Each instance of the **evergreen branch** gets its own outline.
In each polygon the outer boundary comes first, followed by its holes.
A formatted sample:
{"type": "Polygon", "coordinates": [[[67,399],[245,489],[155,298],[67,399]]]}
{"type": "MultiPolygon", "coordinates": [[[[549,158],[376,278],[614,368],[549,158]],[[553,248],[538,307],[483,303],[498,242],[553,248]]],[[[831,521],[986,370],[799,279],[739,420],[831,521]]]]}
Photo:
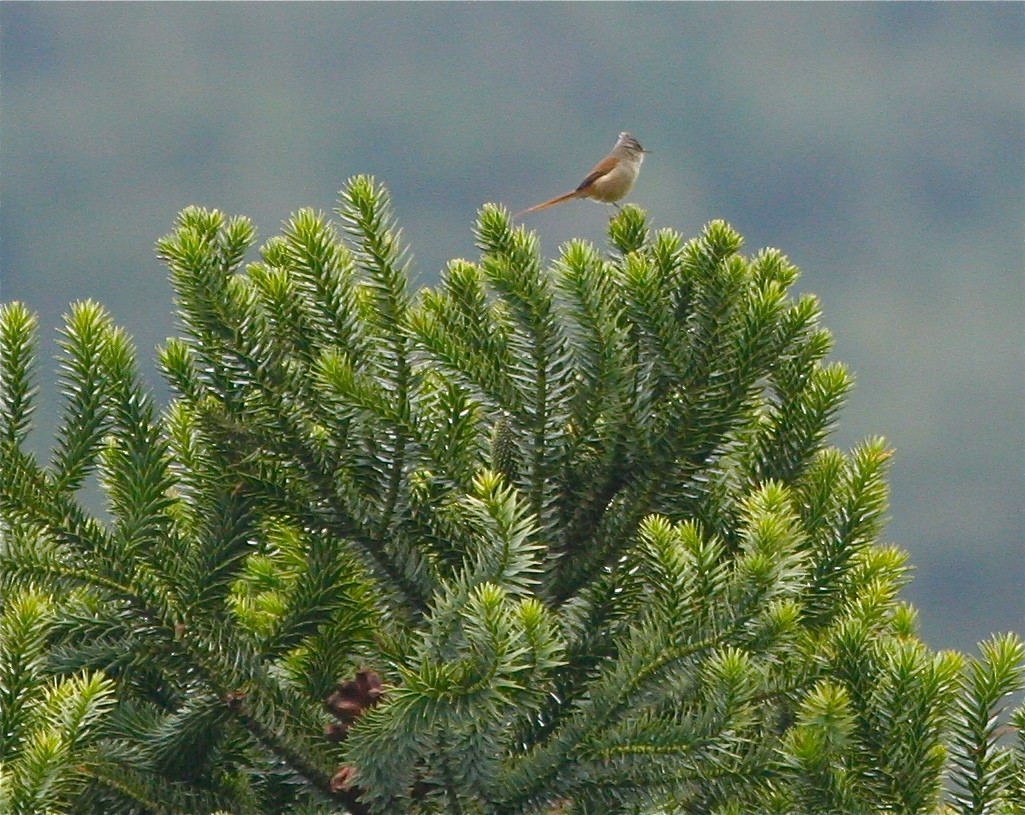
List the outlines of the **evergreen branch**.
{"type": "Polygon", "coordinates": [[[332,772],[326,743],[322,740],[320,723],[304,702],[267,674],[266,667],[247,643],[224,624],[197,620],[195,625],[184,629],[176,648],[202,676],[204,685],[226,706],[232,715],[257,741],[324,794],[328,794],[332,772]]]}
{"type": "Polygon", "coordinates": [[[886,449],[882,439],[874,439],[857,448],[849,462],[843,462],[829,453],[822,459],[804,490],[805,501],[811,500],[810,506],[806,504],[805,515],[822,519],[812,525],[811,543],[818,551],[809,592],[809,610],[814,617],[823,608],[836,608],[826,598],[831,592],[840,590],[848,576],[853,557],[873,540],[881,524],[887,501],[887,491],[883,476],[891,452],[886,449]],[[819,490],[819,497],[828,497],[825,504],[808,491],[808,487],[819,490]]]}
{"type": "Polygon", "coordinates": [[[1011,780],[1009,799],[1012,806],[1025,809],[1025,704],[1017,707],[1009,718],[1009,726],[1016,734],[1015,742],[1012,748],[1012,762],[1013,774],[1011,780]]]}
{"type": "Polygon", "coordinates": [[[476,523],[480,537],[476,550],[468,561],[464,579],[468,585],[479,582],[492,582],[519,596],[526,596],[537,584],[542,548],[536,541],[538,533],[536,517],[529,513],[516,492],[490,471],[484,471],[475,478],[472,486],[473,492],[466,502],[470,516],[476,523]]]}
{"type": "MultiPolygon", "coordinates": [[[[784,339],[770,328],[783,312],[779,283],[770,279],[762,295],[740,283],[751,274],[737,257],[727,260],[739,244],[736,234],[713,223],[707,231],[708,245],[690,244],[681,251],[670,235],[661,235],[653,261],[636,254],[625,257],[622,275],[634,287],[631,335],[637,344],[636,403],[630,416],[646,430],[641,443],[632,442],[634,460],[627,463],[613,459],[604,485],[594,506],[602,511],[588,513],[608,529],[630,530],[647,511],[667,509],[683,495],[693,502],[708,488],[694,478],[727,442],[730,433],[747,421],[747,403],[753,396],[758,379],[771,371],[784,339]],[[647,313],[671,293],[655,294],[668,285],[689,289],[678,302],[692,310],[674,313],[664,308],[655,317],[647,313]],[[611,524],[607,509],[618,505],[611,499],[619,491],[630,498],[621,504],[637,510],[611,524]],[[697,373],[708,370],[731,371],[713,380],[697,373]],[[664,499],[657,498],[669,479],[676,484],[664,499]],[[689,328],[682,332],[675,328],[677,319],[689,328]],[[657,383],[678,381],[671,390],[657,383]],[[651,345],[644,336],[662,338],[651,345]]],[[[627,539],[621,534],[605,537],[604,555],[575,564],[580,581],[615,558],[627,539]]],[[[576,519],[586,519],[585,504],[576,506],[576,519]]],[[[573,583],[558,590],[558,597],[571,595],[573,583]]],[[[578,535],[589,537],[582,526],[578,535]]]]}
{"type": "Polygon", "coordinates": [[[106,363],[106,345],[115,333],[109,315],[97,304],[88,301],[74,305],[66,319],[62,346],[63,389],[67,402],[63,424],[58,434],[58,442],[53,461],[54,478],[58,489],[70,493],[77,489],[94,466],[102,446],[102,441],[111,428],[109,370],[106,363]]]}
{"type": "Polygon", "coordinates": [[[41,593],[22,590],[6,598],[0,613],[0,757],[4,762],[0,776],[0,809],[15,815],[65,810],[82,784],[80,763],[94,737],[97,724],[113,702],[113,684],[96,674],[82,674],[47,682],[45,670],[45,641],[51,632],[55,610],[49,598],[41,593]]]}
{"type": "Polygon", "coordinates": [[[167,617],[167,605],[164,591],[133,556],[133,551],[121,537],[106,534],[93,519],[89,518],[74,500],[56,491],[34,460],[20,450],[0,446],[0,509],[14,520],[23,521],[31,528],[40,530],[57,544],[67,548],[70,561],[48,561],[46,565],[55,565],[66,579],[111,590],[146,608],[163,610],[155,615],[167,617]]]}
{"type": "Polygon", "coordinates": [[[421,423],[418,433],[418,446],[423,455],[427,457],[431,470],[441,474],[445,482],[453,485],[464,492],[469,491],[484,454],[481,436],[483,430],[481,408],[465,389],[456,383],[425,373],[423,379],[421,410],[421,423]]]}
{"type": "MultiPolygon", "coordinates": [[[[313,422],[308,413],[317,413],[316,400],[287,401],[281,398],[281,385],[295,381],[280,352],[255,340],[264,319],[256,312],[254,302],[242,284],[229,285],[230,280],[205,273],[207,268],[226,268],[227,261],[217,263],[203,258],[202,250],[213,251],[217,246],[208,242],[193,251],[194,235],[181,231],[160,246],[177,274],[179,288],[191,292],[188,301],[198,318],[205,318],[205,313],[230,315],[230,330],[207,344],[218,350],[217,367],[228,375],[213,381],[223,405],[241,422],[252,411],[238,401],[238,386],[226,389],[230,377],[249,384],[258,397],[278,431],[259,441],[262,448],[278,451],[287,459],[296,459],[309,475],[301,480],[313,483],[323,505],[335,507],[333,529],[345,528],[344,536],[365,543],[382,572],[410,598],[412,608],[423,607],[422,589],[418,584],[424,571],[410,552],[400,555],[399,561],[378,541],[384,536],[379,525],[393,512],[398,496],[403,456],[386,455],[393,463],[385,464],[387,488],[376,507],[378,530],[367,529],[371,502],[361,501],[363,507],[340,506],[335,474],[328,471],[322,451],[317,449],[306,429],[313,422]]],[[[382,229],[380,216],[366,210],[374,202],[360,199],[366,229],[382,229]]],[[[368,256],[386,264],[385,239],[367,247],[368,256]]],[[[394,264],[380,272],[384,284],[396,278],[400,270],[394,264]]],[[[396,403],[398,411],[408,413],[405,396],[396,403]]],[[[389,301],[397,309],[403,298],[397,294],[389,301]]],[[[377,444],[374,453],[377,457],[385,453],[384,445],[377,444]]],[[[403,446],[405,437],[396,433],[395,437],[403,446]]],[[[202,319],[195,319],[194,324],[202,325],[202,319]]]]}
{"type": "MultiPolygon", "coordinates": [[[[536,775],[539,787],[552,782],[543,767],[559,767],[559,751],[614,731],[638,711],[637,702],[644,699],[642,710],[655,710],[666,696],[693,693],[695,666],[720,643],[750,643],[752,621],[760,614],[769,613],[776,596],[794,596],[800,588],[802,571],[795,557],[797,517],[790,510],[785,493],[769,488],[752,498],[745,556],[738,559],[732,570],[724,570],[721,547],[708,547],[692,524],[677,530],[661,519],[648,519],[641,532],[645,569],[651,582],[644,594],[655,599],[646,609],[647,622],[641,627],[628,630],[618,651],[614,671],[589,681],[587,698],[578,703],[578,713],[550,731],[549,739],[512,775],[511,790],[526,784],[528,798],[536,775]]],[[[745,671],[731,669],[728,675],[739,676],[745,671]]],[[[758,694],[753,690],[743,698],[752,699],[758,694]]],[[[577,699],[571,688],[569,699],[577,699]]],[[[787,619],[798,619],[792,612],[787,619]]]]}
{"type": "Polygon", "coordinates": [[[304,209],[291,217],[285,228],[280,261],[274,256],[272,245],[264,249],[264,260],[271,265],[287,265],[304,296],[303,300],[311,323],[317,328],[313,335],[321,339],[325,346],[340,349],[359,359],[366,354],[366,338],[357,316],[360,312],[351,253],[340,242],[335,230],[325,220],[322,214],[315,215],[312,210],[304,209]]]}
{"type": "Polygon", "coordinates": [[[177,219],[175,231],[157,242],[157,255],[168,264],[179,305],[179,314],[191,338],[193,347],[201,362],[204,378],[213,390],[230,400],[240,373],[238,360],[228,352],[228,342],[242,332],[244,323],[238,318],[241,288],[232,282],[232,274],[238,267],[245,252],[255,239],[255,231],[246,219],[228,220],[219,211],[190,207],[182,211],[177,219]]]}
{"type": "Polygon", "coordinates": [[[34,690],[32,678],[42,675],[45,661],[45,642],[52,619],[53,610],[46,596],[37,591],[23,590],[5,598],[0,615],[0,700],[0,741],[4,755],[15,750],[32,723],[31,697],[34,690]]]}
{"type": "Polygon", "coordinates": [[[355,727],[348,743],[347,758],[357,770],[356,781],[364,791],[360,797],[374,809],[386,810],[409,798],[414,780],[413,756],[429,754],[428,745],[444,745],[438,767],[459,780],[459,789],[486,795],[498,768],[500,749],[516,705],[538,691],[526,684],[532,677],[544,675],[560,663],[560,649],[555,638],[555,627],[535,601],[527,600],[512,607],[504,590],[492,584],[482,583],[469,592],[461,614],[462,640],[456,651],[441,658],[432,657],[437,648],[429,642],[408,667],[400,668],[401,684],[389,692],[389,702],[366,713],[355,727]]]}
{"type": "MultiPolygon", "coordinates": [[[[317,410],[308,406],[316,401],[282,399],[282,388],[296,381],[280,351],[259,338],[260,327],[266,323],[245,283],[225,276],[224,270],[230,268],[229,258],[218,258],[219,242],[209,237],[223,227],[223,219],[216,213],[183,213],[183,220],[200,221],[200,227],[181,228],[159,244],[161,253],[169,261],[192,331],[209,363],[209,383],[234,422],[247,420],[255,403],[239,399],[242,392],[258,394],[258,415],[264,415],[271,421],[271,432],[257,442],[260,448],[271,450],[286,459],[295,459],[307,474],[300,482],[312,482],[319,494],[320,505],[333,508],[332,528],[366,545],[383,573],[411,599],[413,608],[424,606],[416,575],[392,560],[385,546],[361,528],[368,520],[369,503],[360,508],[352,506],[353,493],[341,508],[335,475],[326,468],[322,453],[305,428],[314,423],[308,414],[317,410]],[[222,320],[225,330],[214,332],[203,327],[222,320]]],[[[396,470],[392,467],[391,486],[397,489],[396,470]]]]}
{"type": "Polygon", "coordinates": [[[521,408],[522,396],[513,379],[514,359],[509,345],[508,328],[498,307],[489,306],[482,268],[466,261],[451,261],[443,272],[439,291],[422,290],[418,305],[409,314],[411,331],[433,360],[475,392],[492,408],[499,407],[515,412],[521,408]]]}
{"type": "Polygon", "coordinates": [[[302,539],[301,561],[280,605],[275,611],[272,627],[262,642],[262,652],[268,656],[275,657],[295,648],[302,642],[328,626],[333,626],[336,638],[342,633],[339,624],[344,618],[346,629],[350,631],[354,642],[368,639],[374,626],[374,612],[362,573],[333,539],[328,536],[309,534],[302,539]]]}
{"type": "Polygon", "coordinates": [[[19,444],[23,442],[30,427],[33,399],[36,389],[33,383],[32,371],[36,339],[35,335],[37,320],[22,303],[0,304],[0,370],[2,374],[0,381],[0,436],[9,444],[19,444]]]}
{"type": "Polygon", "coordinates": [[[464,501],[468,524],[466,531],[472,537],[461,568],[453,580],[443,582],[437,592],[424,652],[439,660],[450,659],[462,641],[466,605],[473,593],[485,586],[494,586],[514,597],[527,598],[538,582],[541,548],[533,540],[537,533],[534,519],[526,510],[514,490],[509,488],[493,473],[485,470],[474,482],[474,494],[464,501]]]}
{"type": "MultiPolygon", "coordinates": [[[[411,415],[410,348],[406,329],[410,304],[408,286],[407,249],[401,244],[401,233],[394,228],[387,192],[370,177],[358,176],[350,180],[341,194],[345,205],[339,212],[357,244],[357,258],[367,274],[367,284],[373,293],[375,307],[367,313],[376,341],[376,356],[385,387],[392,397],[393,409],[402,421],[408,421],[411,415]]],[[[404,434],[397,434],[388,453],[386,491],[381,505],[376,535],[384,537],[392,526],[402,484],[406,455],[404,434]]]]}
{"type": "Polygon", "coordinates": [[[492,207],[485,207],[480,214],[477,227],[478,243],[483,252],[482,263],[487,281],[504,307],[511,323],[512,378],[522,396],[522,409],[515,422],[525,430],[527,466],[522,478],[532,509],[544,530],[555,530],[557,523],[558,479],[564,466],[564,438],[576,384],[571,365],[570,347],[562,326],[563,318],[556,306],[556,290],[548,275],[542,273],[536,238],[521,230],[512,231],[503,213],[492,207]]]}
{"type": "Polygon", "coordinates": [[[881,791],[880,802],[898,811],[913,813],[935,812],[941,787],[940,773],[946,756],[941,741],[946,724],[947,711],[952,701],[962,659],[956,654],[927,655],[920,643],[900,643],[889,649],[884,666],[884,676],[872,705],[877,717],[876,733],[882,736],[882,747],[873,762],[877,768],[876,790],[881,791]]]}
{"type": "Polygon", "coordinates": [[[158,815],[193,815],[200,812],[213,812],[230,801],[232,811],[241,815],[260,815],[256,810],[238,806],[241,802],[181,781],[170,781],[136,766],[132,752],[134,746],[119,745],[106,741],[82,764],[82,772],[103,790],[102,794],[92,793],[91,798],[98,798],[105,809],[99,811],[138,812],[140,807],[146,812],[158,815]]]}
{"type": "Polygon", "coordinates": [[[126,557],[143,557],[155,574],[161,574],[176,555],[175,537],[168,511],[171,501],[169,493],[175,482],[171,472],[167,446],[154,419],[152,404],[138,382],[134,364],[134,352],[126,335],[116,329],[105,334],[103,371],[110,383],[112,432],[100,459],[102,482],[107,491],[116,520],[113,534],[126,557]]]}
{"type": "Polygon", "coordinates": [[[857,813],[868,811],[869,805],[864,787],[850,758],[856,726],[856,722],[849,698],[843,686],[823,680],[806,695],[798,709],[794,728],[787,733],[782,746],[783,752],[782,763],[786,771],[795,775],[795,795],[803,812],[857,813]]]}
{"type": "Polygon", "coordinates": [[[324,530],[339,542],[353,545],[385,587],[408,613],[420,613],[426,606],[427,586],[432,585],[433,569],[428,558],[417,551],[403,547],[395,535],[383,542],[367,531],[369,510],[364,499],[350,482],[344,469],[330,470],[328,461],[308,449],[296,460],[296,448],[285,443],[280,434],[270,434],[256,438],[240,433],[241,428],[234,426],[230,449],[236,450],[253,449],[266,451],[274,458],[236,461],[231,468],[243,495],[260,496],[266,512],[293,518],[302,526],[315,530],[324,530]]]}
{"type": "Polygon", "coordinates": [[[180,339],[169,339],[166,344],[158,349],[158,365],[173,390],[191,404],[200,404],[209,393],[202,376],[197,370],[195,351],[188,343],[180,339]]]}
{"type": "Polygon", "coordinates": [[[622,207],[618,213],[610,220],[608,227],[609,243],[624,257],[633,252],[640,251],[648,242],[649,237],[645,214],[638,206],[628,204],[622,207]]]}
{"type": "Polygon", "coordinates": [[[671,289],[664,270],[645,255],[634,253],[625,257],[619,270],[619,283],[622,289],[632,334],[643,366],[648,399],[656,401],[663,397],[669,388],[685,374],[689,363],[688,356],[691,346],[688,324],[679,320],[672,300],[666,295],[671,289]]]}
{"type": "Polygon", "coordinates": [[[204,414],[187,402],[179,401],[171,404],[163,421],[175,479],[174,500],[168,509],[177,534],[176,583],[180,586],[179,595],[183,608],[205,607],[222,601],[246,554],[252,551],[254,538],[257,534],[258,518],[255,502],[233,483],[233,473],[219,461],[203,422],[204,414]]]}
{"type": "Polygon", "coordinates": [[[1014,634],[995,637],[980,644],[981,657],[968,660],[961,678],[953,725],[953,780],[957,786],[951,799],[956,812],[962,815],[980,815],[1009,807],[1013,793],[1012,754],[999,745],[1004,699],[1025,688],[1025,644],[1014,634]]]}
{"type": "Polygon", "coordinates": [[[567,333],[574,357],[574,369],[581,382],[574,393],[566,444],[567,475],[563,478],[562,499],[564,526],[560,548],[572,554],[587,544],[610,501],[626,483],[625,448],[633,423],[630,388],[633,378],[633,364],[628,355],[628,340],[621,294],[609,265],[601,263],[594,250],[581,242],[570,242],[557,266],[557,286],[567,305],[569,319],[567,333]]]}
{"type": "Polygon", "coordinates": [[[630,366],[625,354],[626,336],[620,293],[610,268],[591,246],[581,241],[572,241],[564,247],[561,256],[555,265],[556,285],[567,307],[567,336],[573,352],[575,368],[583,378],[583,384],[575,395],[573,415],[579,438],[590,441],[594,425],[601,415],[615,415],[615,408],[622,405],[626,394],[622,392],[629,380],[630,366]]]}
{"type": "Polygon", "coordinates": [[[600,743],[601,736],[615,730],[617,723],[639,712],[638,703],[649,709],[657,709],[661,701],[674,696],[694,694],[698,665],[715,649],[712,641],[694,641],[683,643],[656,625],[634,627],[624,639],[619,657],[605,665],[590,684],[588,696],[577,703],[576,709],[548,739],[529,753],[512,759],[497,794],[500,811],[516,812],[540,795],[573,795],[578,785],[586,789],[598,773],[597,766],[592,773],[582,772],[570,778],[562,774],[566,765],[588,757],[586,746],[600,743]]]}
{"type": "Polygon", "coordinates": [[[606,482],[600,484],[601,491],[595,493],[589,513],[578,511],[571,521],[574,534],[573,541],[581,541],[584,545],[570,551],[571,557],[562,558],[548,591],[552,603],[558,607],[573,601],[580,591],[596,580],[603,571],[619,564],[635,535],[640,521],[651,513],[653,498],[656,492],[655,477],[629,476],[633,473],[609,471],[606,482]]]}
{"type": "Polygon", "coordinates": [[[298,282],[289,269],[266,266],[258,263],[247,266],[247,281],[251,286],[265,321],[267,334],[274,348],[285,358],[292,358],[306,365],[310,364],[318,350],[314,345],[317,337],[311,317],[305,308],[298,282]]]}
{"type": "Polygon", "coordinates": [[[182,704],[176,709],[166,712],[145,731],[132,733],[132,737],[142,742],[146,763],[162,775],[183,779],[200,777],[211,764],[211,754],[224,738],[225,725],[232,718],[228,707],[200,683],[187,683],[182,690],[182,704]]]}
{"type": "Polygon", "coordinates": [[[786,395],[765,426],[764,431],[754,443],[759,448],[752,466],[752,481],[773,478],[792,483],[803,475],[801,468],[806,466],[820,447],[828,432],[835,416],[852,385],[851,377],[842,365],[836,364],[815,369],[802,379],[803,385],[786,395]]]}

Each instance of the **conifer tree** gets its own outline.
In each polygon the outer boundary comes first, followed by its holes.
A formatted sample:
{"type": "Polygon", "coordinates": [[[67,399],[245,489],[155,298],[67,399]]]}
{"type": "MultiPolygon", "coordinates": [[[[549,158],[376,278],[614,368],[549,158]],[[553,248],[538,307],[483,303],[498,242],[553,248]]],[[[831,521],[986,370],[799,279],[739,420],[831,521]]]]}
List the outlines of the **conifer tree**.
{"type": "Polygon", "coordinates": [[[814,297],[789,294],[799,271],[775,249],[744,257],[738,233],[715,220],[694,240],[651,227],[630,205],[610,221],[608,252],[575,240],[545,269],[536,238],[496,206],[484,206],[476,226],[480,260],[453,260],[436,288],[412,289],[407,248],[391,219],[386,192],[372,178],[356,177],[341,194],[341,231],[321,214],[302,209],[252,258],[256,232],[248,220],[190,206],[157,248],[171,271],[183,336],[162,347],[158,361],[174,395],[162,408],[142,384],[131,341],[93,301],[72,306],[60,342],[64,415],[51,460],[45,467],[26,449],[34,392],[35,319],[18,303],[0,310],[0,763],[0,810],[15,813],[442,813],[460,815],[1025,812],[1025,713],[996,717],[1007,697],[1025,685],[1022,642],[1011,634],[989,641],[977,659],[928,649],[917,637],[914,611],[899,598],[909,574],[905,553],[881,542],[889,451],[879,438],[842,453],[826,441],[852,380],[843,365],[825,362],[831,343],[814,297]],[[81,490],[96,478],[107,500],[102,515],[86,509],[81,490]]]}

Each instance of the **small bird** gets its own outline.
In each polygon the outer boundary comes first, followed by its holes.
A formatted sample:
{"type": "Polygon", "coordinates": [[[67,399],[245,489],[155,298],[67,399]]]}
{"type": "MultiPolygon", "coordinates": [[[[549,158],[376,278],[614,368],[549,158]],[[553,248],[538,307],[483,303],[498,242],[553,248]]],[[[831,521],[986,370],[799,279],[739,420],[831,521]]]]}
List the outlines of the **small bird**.
{"type": "Polygon", "coordinates": [[[576,198],[589,198],[602,202],[612,204],[618,208],[617,202],[628,194],[636,181],[645,154],[651,152],[646,150],[627,132],[621,132],[610,154],[597,164],[575,190],[528,208],[517,214],[515,218],[576,198]]]}

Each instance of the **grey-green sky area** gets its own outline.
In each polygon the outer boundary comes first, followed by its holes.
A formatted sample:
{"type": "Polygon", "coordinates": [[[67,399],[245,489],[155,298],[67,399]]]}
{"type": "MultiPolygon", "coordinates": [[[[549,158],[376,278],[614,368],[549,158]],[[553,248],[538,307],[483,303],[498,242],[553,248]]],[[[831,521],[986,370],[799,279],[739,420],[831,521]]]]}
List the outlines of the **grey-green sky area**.
{"type": "MultiPolygon", "coordinates": [[[[153,348],[176,331],[170,287],[152,248],[182,207],[193,203],[251,216],[267,238],[300,206],[329,211],[348,176],[372,172],[389,187],[422,284],[431,284],[450,257],[475,257],[471,228],[479,205],[496,200],[515,210],[573,188],[625,128],[653,151],[630,198],[648,211],[653,223],[693,236],[712,218],[725,218],[746,236],[746,251],[778,246],[804,271],[797,289],[818,294],[836,341],[834,356],[854,370],[858,384],[832,440],[843,448],[881,434],[895,447],[888,540],[909,550],[916,575],[905,594],[919,608],[924,636],[935,645],[969,648],[993,630],[1025,630],[1025,357],[1023,342],[1025,203],[1025,5],[993,3],[722,3],[380,3],[4,3],[0,7],[0,138],[2,298],[23,300],[42,317],[43,360],[36,444],[44,452],[55,429],[59,399],[51,362],[62,314],[71,300],[94,297],[134,336],[154,388],[153,348]]],[[[572,236],[603,242],[605,207],[576,200],[528,218],[549,257],[572,236]]]]}

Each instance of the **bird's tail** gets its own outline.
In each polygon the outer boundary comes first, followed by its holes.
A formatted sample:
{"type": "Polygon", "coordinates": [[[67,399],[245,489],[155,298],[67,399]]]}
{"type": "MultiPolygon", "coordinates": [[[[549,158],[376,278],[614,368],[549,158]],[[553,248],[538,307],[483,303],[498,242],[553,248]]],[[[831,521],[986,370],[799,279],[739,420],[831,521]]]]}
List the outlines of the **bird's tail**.
{"type": "Polygon", "coordinates": [[[517,219],[524,215],[545,209],[549,207],[580,196],[580,190],[575,190],[538,204],[522,211],[513,216],[517,219]]]}

